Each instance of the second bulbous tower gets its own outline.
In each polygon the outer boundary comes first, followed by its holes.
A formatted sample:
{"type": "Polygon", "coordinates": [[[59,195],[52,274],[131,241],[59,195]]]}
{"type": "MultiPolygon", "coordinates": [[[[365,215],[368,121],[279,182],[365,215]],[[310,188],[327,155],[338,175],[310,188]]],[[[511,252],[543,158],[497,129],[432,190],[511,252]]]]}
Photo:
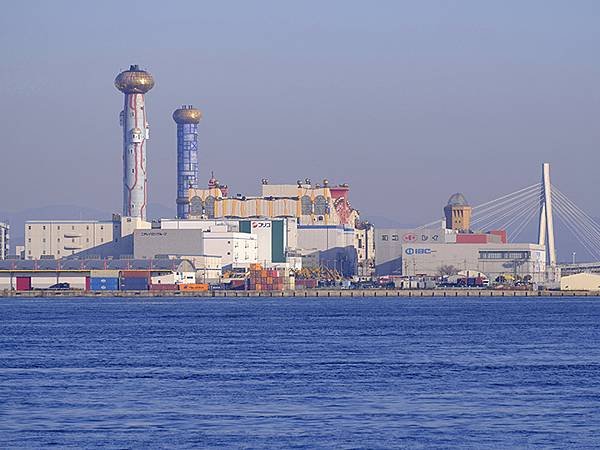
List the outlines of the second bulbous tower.
{"type": "Polygon", "coordinates": [[[189,209],[188,190],[191,188],[199,188],[198,180],[199,176],[198,171],[198,125],[202,117],[201,111],[189,105],[185,105],[174,111],[173,118],[177,125],[177,216],[180,220],[189,218],[189,209]]]}

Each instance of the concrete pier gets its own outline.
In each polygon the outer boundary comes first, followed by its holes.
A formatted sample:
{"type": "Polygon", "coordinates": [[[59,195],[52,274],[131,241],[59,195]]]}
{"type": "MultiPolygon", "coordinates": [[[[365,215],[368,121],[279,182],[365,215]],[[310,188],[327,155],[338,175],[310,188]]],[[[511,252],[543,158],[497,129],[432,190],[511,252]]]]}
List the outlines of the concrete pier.
{"type": "Polygon", "coordinates": [[[200,298],[225,297],[230,298],[243,297],[271,297],[328,298],[369,297],[382,298],[405,297],[492,297],[571,297],[575,296],[594,297],[600,296],[600,291],[534,291],[512,290],[466,289],[436,290],[399,290],[365,289],[356,290],[348,289],[304,289],[291,291],[232,291],[222,290],[199,292],[169,291],[101,291],[61,290],[42,290],[22,291],[0,290],[0,297],[21,297],[25,298],[48,297],[117,297],[121,298],[142,297],[146,298],[163,297],[196,297],[200,298]]]}

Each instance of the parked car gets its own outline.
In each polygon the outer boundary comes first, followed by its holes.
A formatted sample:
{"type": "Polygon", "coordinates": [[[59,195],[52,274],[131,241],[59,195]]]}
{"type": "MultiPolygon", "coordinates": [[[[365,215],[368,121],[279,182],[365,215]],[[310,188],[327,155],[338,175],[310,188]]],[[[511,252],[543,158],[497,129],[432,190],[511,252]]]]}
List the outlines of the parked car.
{"type": "Polygon", "coordinates": [[[66,282],[60,282],[62,283],[57,283],[53,285],[52,285],[47,289],[58,290],[66,290],[70,289],[70,284],[66,282]]]}

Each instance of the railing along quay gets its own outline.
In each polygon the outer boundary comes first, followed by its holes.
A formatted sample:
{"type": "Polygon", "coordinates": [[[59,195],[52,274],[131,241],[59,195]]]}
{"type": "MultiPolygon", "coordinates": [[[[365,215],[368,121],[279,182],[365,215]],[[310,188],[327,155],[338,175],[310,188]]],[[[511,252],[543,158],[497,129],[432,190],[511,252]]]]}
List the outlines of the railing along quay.
{"type": "Polygon", "coordinates": [[[50,297],[112,297],[125,298],[140,297],[144,298],[165,297],[195,297],[202,298],[225,297],[229,298],[272,297],[326,298],[371,297],[380,298],[407,297],[411,298],[432,297],[569,297],[577,296],[590,297],[600,297],[600,291],[533,291],[511,290],[475,289],[453,289],[449,290],[433,289],[426,290],[362,289],[304,289],[289,291],[240,291],[236,290],[192,291],[188,292],[180,291],[86,291],[76,290],[36,290],[28,291],[0,290],[0,297],[23,297],[27,298],[50,297]]]}

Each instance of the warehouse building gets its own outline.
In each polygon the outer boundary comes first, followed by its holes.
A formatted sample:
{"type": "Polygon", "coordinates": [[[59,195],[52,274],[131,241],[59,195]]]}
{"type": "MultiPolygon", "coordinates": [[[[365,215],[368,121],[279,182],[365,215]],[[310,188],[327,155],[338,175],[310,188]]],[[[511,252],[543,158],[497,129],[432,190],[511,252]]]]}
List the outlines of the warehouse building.
{"type": "Polygon", "coordinates": [[[421,275],[440,276],[449,271],[479,273],[484,274],[491,280],[509,276],[519,279],[525,279],[535,282],[543,282],[545,278],[546,265],[545,256],[545,247],[537,244],[529,244],[514,243],[510,244],[408,244],[402,246],[402,275],[409,276],[421,275]]]}
{"type": "Polygon", "coordinates": [[[503,242],[503,237],[496,234],[486,234],[482,239],[481,234],[466,234],[466,242],[462,242],[462,234],[448,233],[448,230],[436,229],[426,230],[381,229],[376,231],[376,272],[378,276],[394,275],[411,276],[419,275],[440,276],[449,272],[470,271],[474,273],[484,273],[491,281],[503,275],[526,277],[535,282],[542,282],[546,268],[545,247],[536,244],[503,242]]]}
{"type": "Polygon", "coordinates": [[[133,257],[133,245],[132,232],[137,229],[150,229],[152,224],[139,218],[125,217],[114,214],[112,220],[34,220],[25,222],[25,258],[31,260],[42,259],[58,259],[77,255],[81,258],[97,257],[102,258],[126,256],[133,257]]]}
{"type": "Polygon", "coordinates": [[[357,251],[355,245],[355,229],[353,228],[335,225],[298,225],[298,244],[299,250],[303,258],[303,266],[309,267],[309,261],[316,261],[319,266],[325,267],[336,271],[344,276],[353,276],[357,274],[358,264],[357,251]]]}
{"type": "Polygon", "coordinates": [[[173,230],[165,229],[146,229],[142,230],[134,230],[133,237],[134,258],[139,259],[153,259],[160,255],[192,255],[199,256],[204,254],[203,245],[203,231],[192,229],[173,230]]]}
{"type": "Polygon", "coordinates": [[[68,283],[72,289],[88,289],[91,275],[97,271],[114,271],[118,273],[124,271],[148,271],[152,277],[159,277],[172,274],[177,274],[181,277],[185,277],[191,273],[196,273],[196,269],[190,261],[185,259],[131,260],[66,259],[68,260],[8,260],[0,261],[0,290],[19,290],[46,289],[57,283],[68,283]]]}
{"type": "MultiPolygon", "coordinates": [[[[298,236],[297,220],[293,218],[276,218],[274,219],[191,219],[187,220],[165,219],[160,220],[160,229],[165,230],[189,230],[194,229],[203,231],[205,239],[217,240],[215,232],[244,233],[252,235],[256,238],[256,261],[266,267],[287,265],[289,267],[298,267],[302,259],[293,257],[296,251],[298,236]],[[209,232],[214,234],[208,235],[209,232]]],[[[220,249],[214,242],[213,251],[224,251],[222,264],[227,265],[227,252],[236,253],[235,243],[233,249],[220,249]]],[[[250,259],[242,258],[245,263],[250,263],[250,259]]],[[[241,248],[239,244],[237,248],[241,248]]]]}

